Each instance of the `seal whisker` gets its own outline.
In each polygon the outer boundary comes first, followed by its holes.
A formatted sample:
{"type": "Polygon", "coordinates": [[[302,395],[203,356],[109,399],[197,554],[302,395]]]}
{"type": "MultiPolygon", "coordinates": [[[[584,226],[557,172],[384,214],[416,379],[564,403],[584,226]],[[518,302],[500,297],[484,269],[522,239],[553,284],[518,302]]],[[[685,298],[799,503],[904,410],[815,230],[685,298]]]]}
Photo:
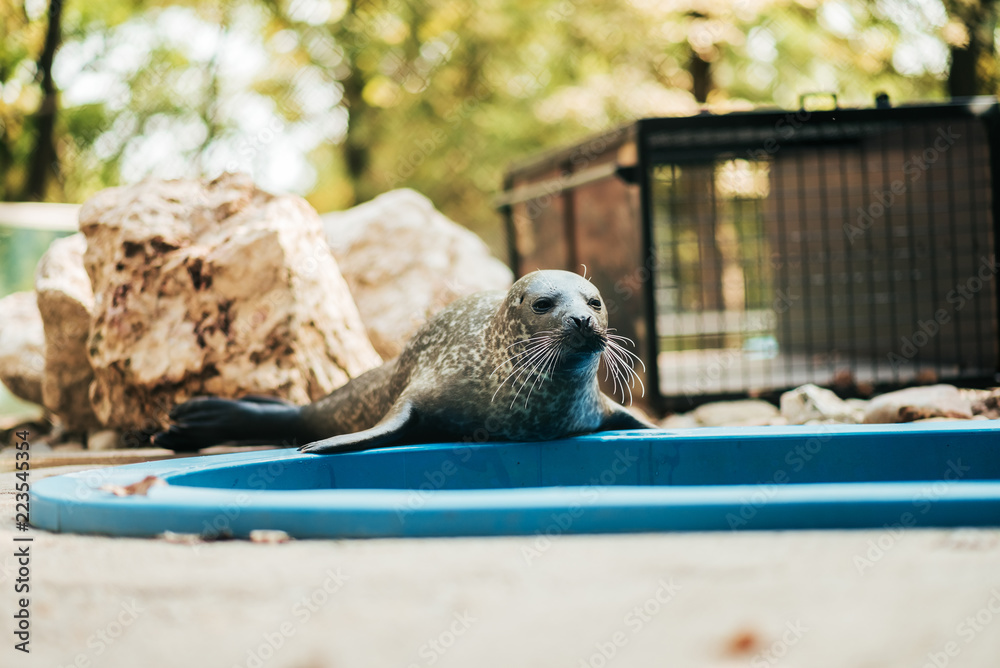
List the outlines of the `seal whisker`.
{"type": "Polygon", "coordinates": [[[523,351],[514,354],[499,364],[490,374],[491,377],[501,368],[507,364],[512,363],[518,358],[535,351],[539,348],[553,340],[553,337],[546,337],[539,340],[533,341],[533,345],[530,346],[523,351]]]}
{"type": "Polygon", "coordinates": [[[634,388],[637,381],[639,383],[643,397],[645,388],[639,375],[628,361],[628,358],[622,357],[621,352],[629,352],[619,348],[609,347],[607,350],[612,357],[620,366],[623,376],[627,381],[629,374],[631,377],[631,387],[634,388]]]}
{"type": "Polygon", "coordinates": [[[536,361],[543,357],[553,344],[550,344],[539,349],[533,350],[531,355],[521,360],[512,368],[510,373],[500,384],[497,389],[497,393],[503,385],[509,380],[514,379],[514,382],[524,374],[529,372],[530,369],[535,365],[536,361]]]}
{"type": "Polygon", "coordinates": [[[542,341],[528,349],[509,358],[505,362],[501,364],[499,368],[508,363],[513,363],[514,370],[520,367],[527,361],[535,357],[535,354],[546,350],[554,344],[556,340],[552,339],[550,340],[542,341]],[[523,359],[517,360],[518,357],[523,357],[523,359]]]}
{"type": "Polygon", "coordinates": [[[501,350],[506,351],[515,346],[521,344],[533,343],[541,340],[553,338],[555,332],[551,330],[544,330],[535,333],[528,337],[523,339],[518,339],[501,350]],[[542,336],[547,335],[549,336],[542,336]]]}
{"type": "MultiPolygon", "coordinates": [[[[560,346],[554,349],[554,354],[547,368],[543,370],[544,377],[546,380],[553,371],[561,358],[564,348],[560,346]]],[[[530,389],[525,401],[525,408],[527,408],[529,398],[535,386],[534,382],[531,389],[530,389]]],[[[541,375],[536,381],[542,378],[541,375]]]]}
{"type": "MultiPolygon", "coordinates": [[[[606,372],[605,379],[606,381],[610,375],[613,383],[612,396],[618,395],[619,374],[615,366],[614,360],[610,358],[610,355],[606,348],[601,355],[601,359],[604,363],[606,372]]],[[[622,399],[624,402],[624,390],[622,393],[622,399]]]]}
{"type": "Polygon", "coordinates": [[[634,341],[628,337],[623,336],[611,333],[617,331],[615,328],[608,328],[606,331],[608,337],[618,340],[627,342],[634,347],[635,345],[634,341]]]}
{"type": "Polygon", "coordinates": [[[606,349],[607,354],[619,365],[623,371],[634,373],[630,358],[623,354],[628,352],[616,346],[610,345],[606,349]]]}
{"type": "Polygon", "coordinates": [[[505,383],[513,378],[516,380],[532,369],[538,360],[545,356],[549,350],[559,343],[554,338],[537,347],[531,351],[532,354],[518,362],[511,371],[511,372],[498,386],[491,400],[491,403],[505,383]]]}
{"type": "MultiPolygon", "coordinates": [[[[633,375],[638,379],[639,378],[638,374],[635,370],[632,360],[626,357],[622,358],[623,366],[633,375]]],[[[645,366],[640,359],[638,360],[643,371],[645,371],[645,366]]],[[[621,355],[621,351],[615,351],[616,355],[621,355]]]]}
{"type": "Polygon", "coordinates": [[[630,339],[626,337],[622,337],[612,334],[607,335],[608,342],[632,354],[632,351],[628,350],[622,343],[627,344],[633,348],[637,345],[630,339]]]}
{"type": "MultiPolygon", "coordinates": [[[[539,379],[544,381],[551,377],[551,375],[557,366],[565,348],[560,345],[553,349],[554,354],[551,357],[549,364],[542,369],[542,375],[539,379]]],[[[535,388],[533,383],[532,390],[535,388]]],[[[526,406],[527,404],[527,397],[526,399],[526,406]]]]}
{"type": "Polygon", "coordinates": [[[524,370],[520,376],[522,380],[521,384],[514,396],[511,403],[512,410],[520,393],[528,383],[533,374],[536,383],[539,377],[540,369],[552,354],[555,348],[555,344],[545,349],[541,355],[534,358],[530,366],[524,370]]]}
{"type": "Polygon", "coordinates": [[[621,391],[622,401],[626,402],[626,392],[628,392],[628,403],[632,403],[631,391],[628,387],[626,375],[620,367],[622,361],[610,348],[606,350],[608,357],[608,364],[611,369],[616,382],[615,387],[615,392],[620,385],[621,391]]]}
{"type": "Polygon", "coordinates": [[[636,347],[636,343],[627,337],[620,336],[612,334],[607,334],[607,344],[615,348],[626,355],[628,357],[636,360],[642,365],[644,370],[646,370],[644,364],[639,356],[626,348],[619,342],[624,342],[633,347],[636,347]]]}
{"type": "MultiPolygon", "coordinates": [[[[632,354],[622,347],[614,344],[606,348],[606,352],[615,365],[617,371],[620,373],[623,384],[627,384],[630,379],[631,388],[635,388],[635,382],[639,383],[643,397],[645,389],[640,377],[630,362],[630,358],[622,354],[632,354]]],[[[631,390],[629,392],[631,398],[631,390]]]]}
{"type": "MultiPolygon", "coordinates": [[[[630,352],[623,348],[613,340],[606,334],[604,341],[606,345],[600,358],[605,362],[607,379],[607,371],[611,373],[613,381],[612,395],[618,394],[619,382],[622,390],[621,394],[623,403],[626,399],[626,394],[628,379],[626,368],[629,373],[633,371],[628,357],[624,357],[620,354],[630,352]]],[[[623,339],[626,337],[614,337],[623,339]]],[[[634,380],[632,386],[634,387],[634,380]]]]}
{"type": "MultiPolygon", "coordinates": [[[[620,369],[622,386],[628,394],[628,405],[631,405],[633,402],[633,397],[632,388],[627,381],[628,381],[626,373],[620,369]]],[[[634,381],[631,385],[634,386],[634,381]]],[[[624,401],[624,395],[623,397],[623,403],[624,401]]]]}
{"type": "Polygon", "coordinates": [[[638,361],[643,371],[645,371],[645,366],[642,360],[627,354],[628,351],[624,351],[619,348],[615,348],[609,347],[608,350],[613,351],[615,355],[621,358],[622,360],[628,368],[632,369],[634,368],[634,364],[633,360],[638,361]]]}
{"type": "MultiPolygon", "coordinates": [[[[608,340],[607,343],[611,348],[624,355],[626,359],[631,361],[633,359],[639,363],[645,372],[645,367],[644,363],[640,357],[622,346],[613,340],[608,340]]],[[[628,339],[624,339],[629,341],[628,339]]]]}
{"type": "MultiPolygon", "coordinates": [[[[535,377],[527,394],[524,405],[526,409],[531,394],[540,380],[546,379],[561,351],[561,347],[555,346],[549,349],[545,358],[537,365],[535,377]]],[[[527,377],[522,385],[521,390],[527,383],[527,377]]],[[[514,399],[516,402],[517,394],[514,399]]]]}
{"type": "Polygon", "coordinates": [[[546,331],[542,332],[539,332],[527,338],[518,341],[503,350],[508,350],[519,343],[526,344],[533,344],[555,338],[556,333],[551,331],[546,331]]]}
{"type": "Polygon", "coordinates": [[[549,337],[545,339],[534,341],[523,350],[512,354],[503,361],[497,368],[526,354],[549,342],[549,337]]]}

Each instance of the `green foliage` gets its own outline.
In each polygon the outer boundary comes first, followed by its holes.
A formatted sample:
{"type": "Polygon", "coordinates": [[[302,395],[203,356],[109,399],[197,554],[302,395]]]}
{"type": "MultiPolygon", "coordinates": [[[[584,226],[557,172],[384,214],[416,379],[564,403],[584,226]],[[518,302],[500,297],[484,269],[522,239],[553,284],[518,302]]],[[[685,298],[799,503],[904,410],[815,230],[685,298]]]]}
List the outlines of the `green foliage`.
{"type": "MultiPolygon", "coordinates": [[[[778,0],[673,2],[542,0],[538,2],[431,0],[237,0],[173,3],[132,0],[68,0],[64,17],[64,42],[54,69],[62,97],[56,135],[60,169],[49,198],[80,202],[99,189],[148,177],[213,176],[225,169],[249,170],[264,187],[301,192],[320,210],[342,208],[394,187],[412,187],[426,194],[449,215],[481,232],[498,248],[497,217],[490,204],[507,165],[515,159],[642,116],[696,113],[693,62],[707,63],[707,107],[718,112],[757,105],[798,106],[801,94],[819,90],[837,92],[843,105],[870,105],[877,90],[898,101],[944,97],[947,66],[917,62],[947,48],[957,31],[936,2],[911,2],[930,17],[906,16],[908,2],[778,0]]],[[[0,197],[10,200],[22,181],[32,140],[23,123],[38,107],[38,86],[33,69],[44,35],[44,15],[28,17],[20,3],[2,0],[4,35],[0,49],[1,119],[0,197]]]]}

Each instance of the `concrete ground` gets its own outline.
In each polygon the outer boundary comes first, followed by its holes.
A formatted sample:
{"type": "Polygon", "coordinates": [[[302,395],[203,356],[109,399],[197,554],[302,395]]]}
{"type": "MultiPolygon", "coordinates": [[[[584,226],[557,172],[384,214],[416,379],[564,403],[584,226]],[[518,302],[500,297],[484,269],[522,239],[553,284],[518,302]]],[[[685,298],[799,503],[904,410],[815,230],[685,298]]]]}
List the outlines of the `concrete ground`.
{"type": "MultiPolygon", "coordinates": [[[[250,668],[556,666],[789,667],[995,667],[1000,665],[1000,530],[698,533],[646,535],[390,540],[333,540],[264,544],[235,541],[186,545],[157,541],[14,531],[13,473],[0,474],[0,632],[0,666],[250,668]],[[14,650],[13,617],[17,609],[15,549],[30,544],[30,655],[14,650]],[[30,534],[31,544],[13,541],[30,534]]],[[[34,470],[33,479],[82,467],[34,470]]]]}

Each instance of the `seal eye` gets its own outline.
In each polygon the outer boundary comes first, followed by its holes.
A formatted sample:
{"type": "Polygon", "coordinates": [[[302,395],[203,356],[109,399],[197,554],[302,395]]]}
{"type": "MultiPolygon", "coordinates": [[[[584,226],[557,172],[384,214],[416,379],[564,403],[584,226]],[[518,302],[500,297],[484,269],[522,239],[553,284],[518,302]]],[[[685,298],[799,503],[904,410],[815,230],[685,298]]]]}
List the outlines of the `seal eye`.
{"type": "Polygon", "coordinates": [[[532,303],[532,310],[538,314],[542,314],[550,310],[554,305],[553,301],[548,298],[541,298],[532,303]]]}
{"type": "Polygon", "coordinates": [[[589,306],[596,311],[600,311],[602,307],[601,301],[595,298],[588,302],[589,306]]]}

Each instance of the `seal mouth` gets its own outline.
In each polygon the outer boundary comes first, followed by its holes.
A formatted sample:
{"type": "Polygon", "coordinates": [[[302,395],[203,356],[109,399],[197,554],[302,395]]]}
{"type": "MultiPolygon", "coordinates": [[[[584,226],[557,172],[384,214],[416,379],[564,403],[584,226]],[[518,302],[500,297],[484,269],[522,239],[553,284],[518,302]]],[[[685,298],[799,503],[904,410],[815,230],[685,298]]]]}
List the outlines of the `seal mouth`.
{"type": "Polygon", "coordinates": [[[559,337],[561,345],[566,352],[571,353],[586,354],[603,353],[608,343],[608,338],[606,332],[596,324],[593,318],[587,314],[582,316],[571,316],[566,319],[559,337]]]}
{"type": "Polygon", "coordinates": [[[560,342],[565,352],[571,354],[579,354],[590,355],[603,353],[606,348],[608,343],[607,335],[592,329],[573,330],[565,331],[560,338],[560,342]]]}

